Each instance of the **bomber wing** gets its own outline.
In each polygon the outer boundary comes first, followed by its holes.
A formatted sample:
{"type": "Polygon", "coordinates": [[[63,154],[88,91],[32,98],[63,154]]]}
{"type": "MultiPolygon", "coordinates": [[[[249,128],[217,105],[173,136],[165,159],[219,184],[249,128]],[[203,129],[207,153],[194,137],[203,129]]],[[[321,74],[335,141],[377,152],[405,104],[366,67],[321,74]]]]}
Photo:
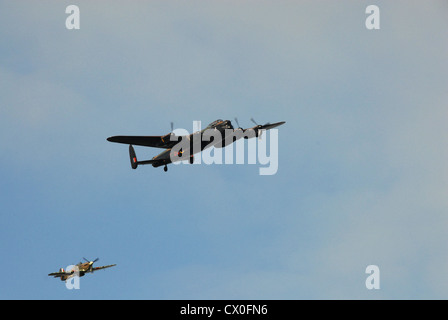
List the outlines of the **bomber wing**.
{"type": "Polygon", "coordinates": [[[167,149],[171,148],[178,143],[179,136],[175,136],[174,134],[168,134],[164,136],[114,136],[107,138],[108,141],[113,142],[126,144],[143,146],[161,148],[167,149]],[[172,138],[172,136],[176,137],[178,138],[172,138]]]}
{"type": "Polygon", "coordinates": [[[282,122],[278,122],[273,124],[268,123],[264,125],[262,125],[260,129],[268,130],[276,127],[281,125],[285,123],[285,121],[280,121],[282,122]]]}
{"type": "Polygon", "coordinates": [[[257,124],[253,118],[250,120],[256,124],[254,127],[246,129],[244,129],[243,128],[244,132],[252,130],[253,132],[252,136],[249,135],[249,138],[253,137],[254,134],[256,137],[260,137],[264,129],[265,130],[269,130],[284,124],[286,122],[284,121],[283,121],[271,124],[272,123],[267,123],[263,125],[261,125],[257,124]]]}

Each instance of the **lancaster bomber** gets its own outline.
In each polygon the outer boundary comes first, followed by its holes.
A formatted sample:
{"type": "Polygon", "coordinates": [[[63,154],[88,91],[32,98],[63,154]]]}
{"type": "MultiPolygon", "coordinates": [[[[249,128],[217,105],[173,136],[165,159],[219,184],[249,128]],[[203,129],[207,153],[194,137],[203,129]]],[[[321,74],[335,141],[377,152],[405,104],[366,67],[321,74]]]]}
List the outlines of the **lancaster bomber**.
{"type": "Polygon", "coordinates": [[[234,128],[230,120],[224,120],[218,119],[209,124],[205,129],[198,131],[186,136],[176,136],[173,132],[173,123],[171,123],[171,132],[162,136],[114,136],[107,138],[107,141],[125,144],[129,144],[129,154],[132,169],[136,169],[139,165],[151,164],[154,167],[164,166],[164,171],[168,170],[167,165],[175,161],[187,160],[192,164],[194,161],[194,154],[212,146],[220,148],[228,145],[243,137],[247,139],[254,137],[260,137],[263,131],[271,129],[286,123],[284,121],[271,124],[258,125],[251,117],[251,121],[255,123],[255,127],[244,129],[239,127],[238,120],[235,118],[238,128],[234,128]],[[133,146],[134,145],[167,149],[149,160],[138,161],[133,146]],[[182,143],[181,147],[175,147],[182,143]],[[208,138],[204,139],[204,136],[208,136],[208,138]]]}

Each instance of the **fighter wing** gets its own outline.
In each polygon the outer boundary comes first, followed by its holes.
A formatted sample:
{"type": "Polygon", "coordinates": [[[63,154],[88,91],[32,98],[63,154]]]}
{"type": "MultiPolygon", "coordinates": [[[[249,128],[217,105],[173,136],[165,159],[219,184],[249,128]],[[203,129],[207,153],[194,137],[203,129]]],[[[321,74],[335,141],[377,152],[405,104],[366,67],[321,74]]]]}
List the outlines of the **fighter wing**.
{"type": "Polygon", "coordinates": [[[109,265],[97,267],[92,268],[93,271],[101,270],[102,269],[109,268],[117,265],[115,264],[111,264],[113,265],[109,265]]]}
{"type": "Polygon", "coordinates": [[[178,137],[173,134],[168,134],[164,136],[114,136],[107,138],[108,141],[113,142],[126,144],[133,145],[145,146],[150,147],[163,148],[167,149],[171,148],[179,142],[178,137]],[[176,137],[178,138],[172,138],[172,136],[176,137]]]}
{"type": "Polygon", "coordinates": [[[73,272],[56,272],[48,274],[48,276],[52,276],[56,278],[59,277],[67,276],[72,275],[73,272]]]}

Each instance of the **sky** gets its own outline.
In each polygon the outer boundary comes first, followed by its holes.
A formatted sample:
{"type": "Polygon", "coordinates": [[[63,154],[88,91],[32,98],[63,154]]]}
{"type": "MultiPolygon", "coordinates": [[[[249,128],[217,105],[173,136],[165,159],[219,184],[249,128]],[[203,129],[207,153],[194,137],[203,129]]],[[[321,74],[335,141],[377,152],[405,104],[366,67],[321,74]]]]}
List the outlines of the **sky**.
{"type": "MultiPolygon", "coordinates": [[[[0,1],[0,247],[1,299],[327,299],[447,299],[448,153],[448,90],[447,1],[187,1],[0,1]],[[147,165],[131,170],[127,146],[106,141],[112,135],[163,135],[170,132],[170,122],[191,132],[194,120],[205,125],[215,120],[236,118],[242,127],[252,127],[251,117],[260,123],[286,121],[278,130],[278,171],[273,175],[259,175],[260,164],[170,165],[168,172],[147,165]],[[99,260],[95,265],[118,265],[80,278],[80,289],[68,290],[63,283],[47,274],[77,263],[84,257],[99,260]],[[373,4],[380,9],[380,29],[366,29],[366,7],[373,4]],[[66,29],[67,6],[74,4],[80,8],[80,29],[66,29]],[[379,268],[380,289],[366,289],[366,268],[372,264],[379,268]]],[[[138,159],[150,159],[162,150],[136,146],[138,159]]]]}

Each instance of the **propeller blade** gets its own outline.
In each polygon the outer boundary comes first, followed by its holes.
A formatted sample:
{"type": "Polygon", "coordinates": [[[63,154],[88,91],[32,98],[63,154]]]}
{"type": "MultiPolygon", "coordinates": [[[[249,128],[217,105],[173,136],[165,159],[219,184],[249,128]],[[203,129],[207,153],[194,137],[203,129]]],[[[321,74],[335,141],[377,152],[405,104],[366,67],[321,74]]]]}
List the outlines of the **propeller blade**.
{"type": "Polygon", "coordinates": [[[256,125],[258,125],[258,123],[252,118],[249,119],[256,125]]]}
{"type": "Polygon", "coordinates": [[[239,122],[238,121],[236,117],[234,118],[236,123],[239,128],[240,128],[239,122]]]}
{"type": "Polygon", "coordinates": [[[170,123],[171,127],[171,131],[172,133],[174,129],[173,126],[174,128],[174,123],[172,122],[170,123]]]}
{"type": "Polygon", "coordinates": [[[99,260],[98,256],[95,260],[91,261],[90,261],[84,257],[83,258],[84,260],[89,263],[93,263],[92,264],[99,260]]]}

